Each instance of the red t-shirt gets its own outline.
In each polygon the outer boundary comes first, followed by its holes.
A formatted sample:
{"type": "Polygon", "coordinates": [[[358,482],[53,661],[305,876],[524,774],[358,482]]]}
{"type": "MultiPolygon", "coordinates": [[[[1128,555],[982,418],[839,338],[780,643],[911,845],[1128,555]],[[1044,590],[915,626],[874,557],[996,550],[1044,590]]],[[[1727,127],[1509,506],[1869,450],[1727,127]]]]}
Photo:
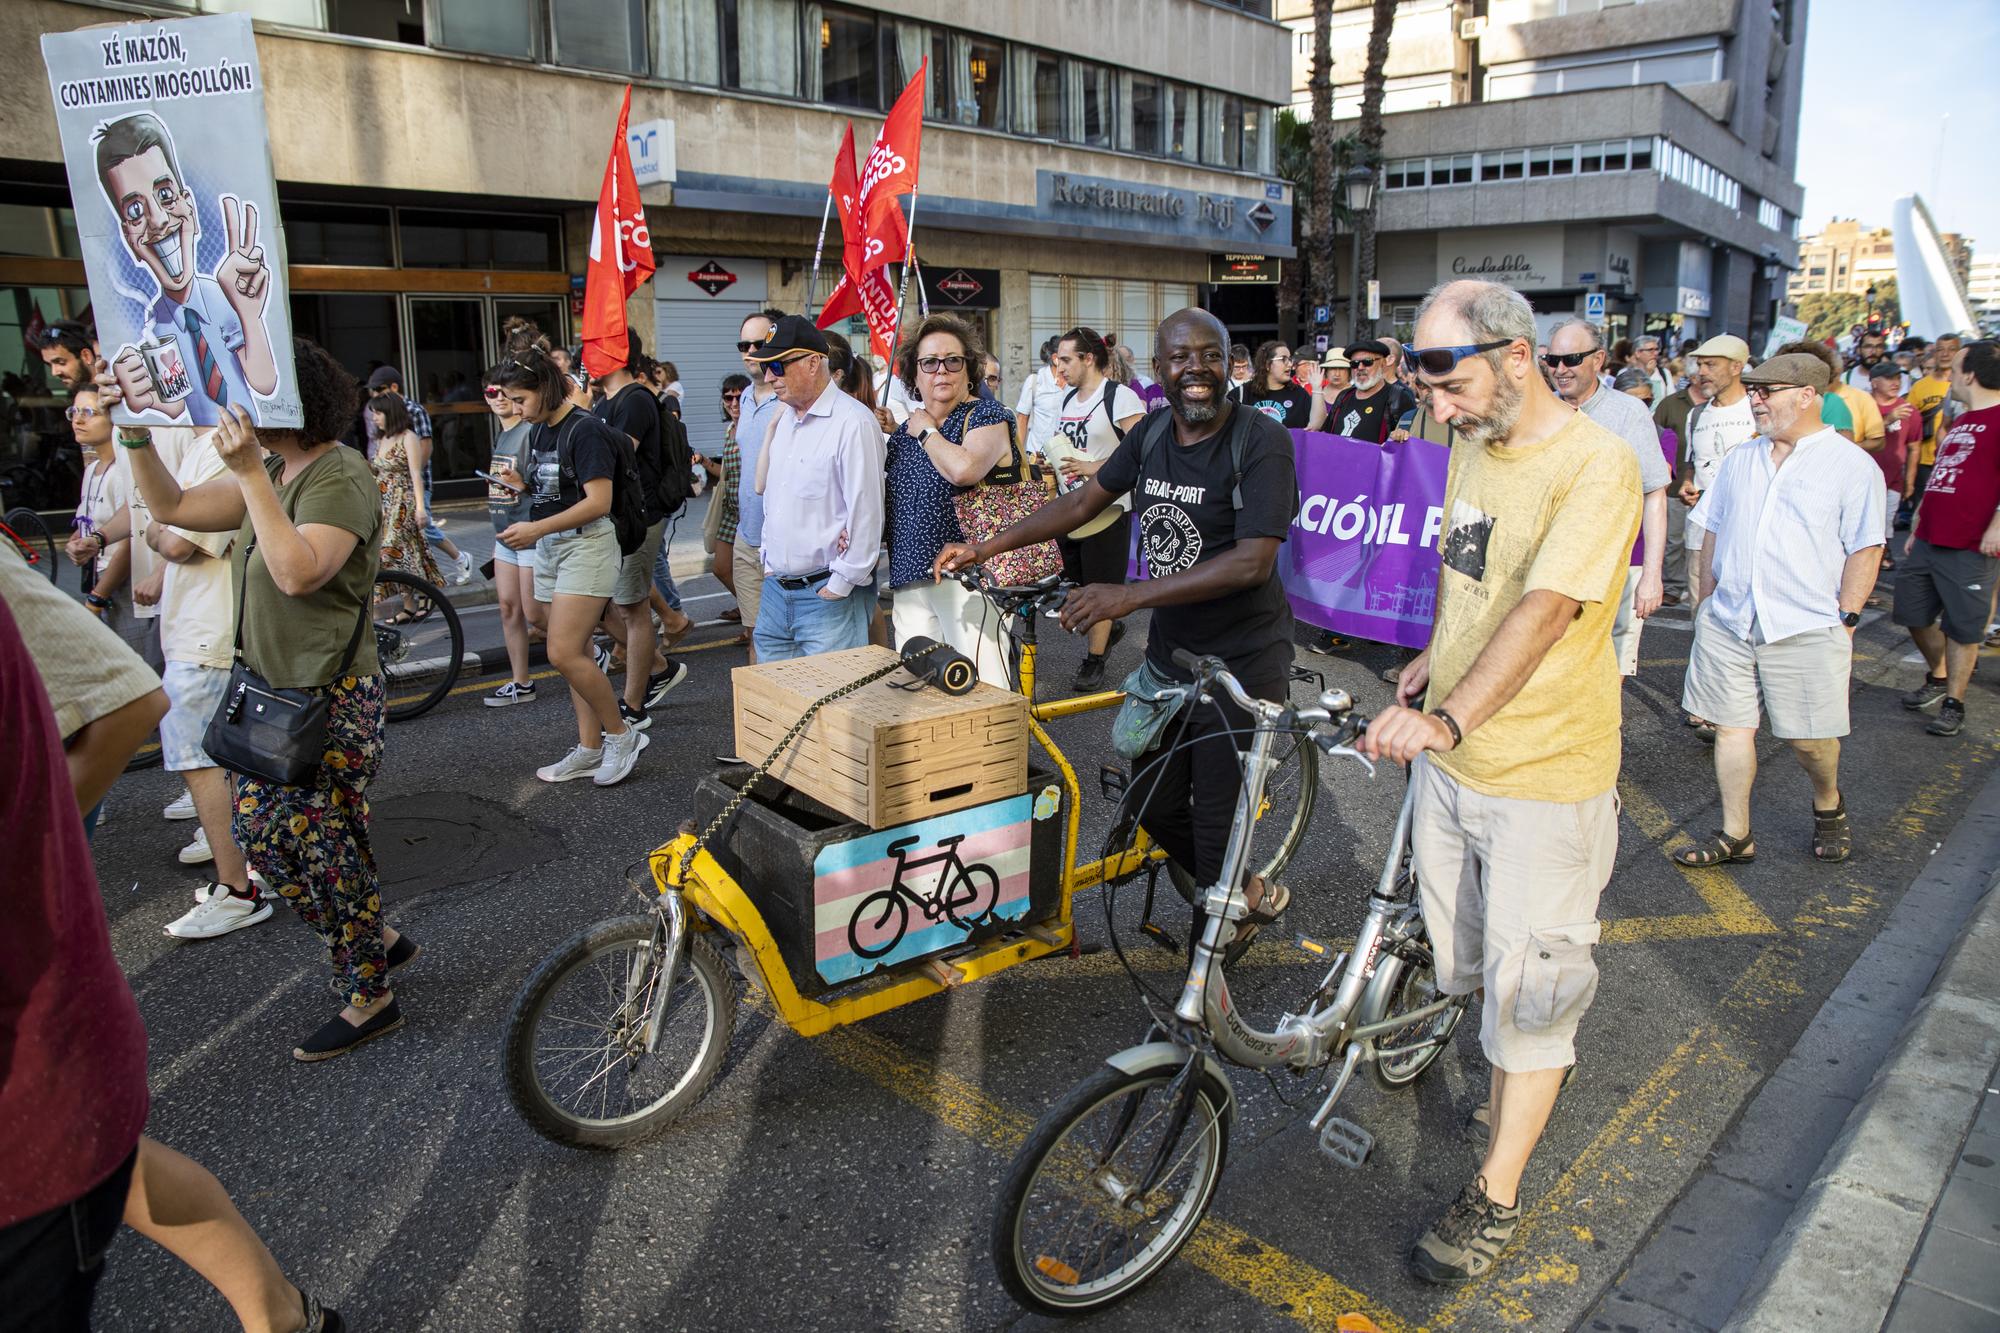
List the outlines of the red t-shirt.
{"type": "Polygon", "coordinates": [[[1951,549],[1975,549],[2000,504],[2000,406],[1961,413],[1938,443],[1935,463],[1924,491],[1916,534],[1918,538],[1935,546],[1951,549]]]}
{"type": "Polygon", "coordinates": [[[1914,410],[1900,423],[1892,423],[1889,418],[1899,407],[1912,406],[1899,396],[1885,404],[1877,401],[1885,426],[1884,446],[1872,456],[1882,471],[1887,489],[1900,492],[1903,486],[1907,450],[1921,444],[1923,433],[1922,414],[1914,410]]]}
{"type": "Polygon", "coordinates": [[[146,1033],[129,986],[111,952],[106,917],[50,703],[9,608],[0,600],[0,774],[0,833],[8,849],[8,925],[0,934],[0,1165],[0,1228],[64,1205],[101,1183],[132,1153],[149,1110],[146,1033]]]}

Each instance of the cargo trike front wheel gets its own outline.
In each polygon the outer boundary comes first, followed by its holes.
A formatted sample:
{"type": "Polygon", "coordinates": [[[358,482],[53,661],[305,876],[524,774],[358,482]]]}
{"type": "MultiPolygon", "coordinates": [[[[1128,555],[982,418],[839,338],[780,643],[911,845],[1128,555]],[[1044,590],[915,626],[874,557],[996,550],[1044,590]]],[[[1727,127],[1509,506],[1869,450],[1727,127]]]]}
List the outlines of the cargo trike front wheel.
{"type": "Polygon", "coordinates": [[[662,1131],[704,1095],[721,1069],[733,1022],[736,995],[730,974],[711,944],[699,934],[688,934],[676,949],[664,918],[650,914],[605,920],[576,934],[534,970],[517,996],[509,1019],[503,1056],[510,1099],[519,1113],[544,1137],[576,1147],[608,1149],[636,1142],[662,1131]],[[663,978],[670,971],[670,992],[660,1004],[663,978]]]}

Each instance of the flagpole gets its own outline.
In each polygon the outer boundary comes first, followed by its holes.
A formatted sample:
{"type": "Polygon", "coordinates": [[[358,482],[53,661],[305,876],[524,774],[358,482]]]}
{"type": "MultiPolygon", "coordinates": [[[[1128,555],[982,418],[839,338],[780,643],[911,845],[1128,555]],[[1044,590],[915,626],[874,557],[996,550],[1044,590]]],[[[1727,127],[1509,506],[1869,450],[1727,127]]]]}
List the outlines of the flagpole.
{"type": "MultiPolygon", "coordinates": [[[[914,249],[914,220],[918,199],[918,190],[912,187],[906,230],[906,252],[897,296],[895,329],[893,333],[888,372],[885,378],[882,394],[882,404],[886,405],[888,383],[895,375],[896,356],[899,348],[903,311],[912,268],[914,249]]],[[[913,386],[905,385],[906,394],[913,391],[913,386]]]]}
{"type": "Polygon", "coordinates": [[[927,319],[930,314],[927,293],[927,284],[923,276],[920,261],[913,258],[915,271],[916,289],[919,302],[920,319],[927,319]]]}
{"type": "Polygon", "coordinates": [[[829,189],[825,203],[804,305],[804,315],[809,321],[813,319],[813,310],[816,292],[817,276],[821,265],[825,235],[828,227],[833,200],[833,191],[829,189]]]}

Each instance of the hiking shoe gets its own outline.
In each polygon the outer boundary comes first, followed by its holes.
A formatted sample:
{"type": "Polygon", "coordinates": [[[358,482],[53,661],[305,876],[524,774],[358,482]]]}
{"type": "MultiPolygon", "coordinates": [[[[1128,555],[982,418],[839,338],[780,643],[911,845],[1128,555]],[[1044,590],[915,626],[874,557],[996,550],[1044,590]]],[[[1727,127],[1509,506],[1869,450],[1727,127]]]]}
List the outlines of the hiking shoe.
{"type": "Polygon", "coordinates": [[[1483,1175],[1470,1184],[1437,1222],[1419,1238],[1410,1255],[1410,1271],[1420,1280],[1442,1286],[1468,1283],[1487,1273],[1514,1234],[1522,1214],[1519,1205],[1503,1208],[1487,1196],[1483,1175]]]}
{"type": "Polygon", "coordinates": [[[392,998],[361,1025],[351,1024],[337,1013],[294,1051],[294,1059],[303,1062],[317,1062],[337,1057],[402,1026],[404,1021],[396,1000],[392,998]]]}
{"type": "MultiPolygon", "coordinates": [[[[1484,1148],[1490,1145],[1491,1133],[1491,1114],[1490,1099],[1483,1099],[1469,1116],[1466,1128],[1467,1136],[1484,1148]]],[[[1568,1087],[1575,1074],[1577,1066],[1573,1064],[1566,1068],[1562,1081],[1558,1089],[1558,1104],[1562,1091],[1568,1087]]]]}
{"type": "Polygon", "coordinates": [[[1927,675],[1919,687],[1905,693],[1900,700],[1905,708],[1915,710],[1924,709],[1946,697],[1947,679],[1927,675]]]}
{"type": "Polygon", "coordinates": [[[1938,716],[1929,723],[1925,729],[1928,734],[1944,737],[1955,736],[1962,730],[1965,720],[1965,706],[1961,701],[1947,697],[1944,700],[1938,716]]]}
{"type": "Polygon", "coordinates": [[[206,830],[198,827],[192,841],[178,853],[178,860],[185,865],[198,865],[208,863],[214,859],[207,835],[206,830]]]}
{"type": "Polygon", "coordinates": [[[212,886],[208,897],[182,916],[164,927],[164,933],[176,939],[201,939],[214,938],[263,921],[273,914],[273,905],[254,896],[240,897],[229,891],[215,893],[212,886]]]}
{"type": "Polygon", "coordinates": [[[180,796],[164,808],[162,812],[163,818],[169,821],[182,821],[195,819],[198,815],[191,791],[184,788],[180,796]]]}
{"type": "Polygon", "coordinates": [[[593,776],[593,782],[600,787],[608,787],[622,781],[630,774],[640,752],[649,745],[649,737],[636,727],[629,727],[622,736],[604,736],[601,762],[593,776]]]}
{"type": "Polygon", "coordinates": [[[537,694],[536,686],[531,682],[517,682],[509,681],[486,696],[482,701],[485,706],[493,708],[504,707],[534,702],[537,694]]]}
{"type": "Polygon", "coordinates": [[[629,727],[642,730],[650,727],[652,720],[648,714],[640,710],[634,709],[621,698],[618,702],[618,707],[621,718],[629,727]]]}
{"type": "Polygon", "coordinates": [[[534,775],[540,780],[551,783],[562,782],[590,776],[596,772],[604,757],[602,749],[584,747],[578,744],[556,763],[537,769],[534,775]]]}
{"type": "Polygon", "coordinates": [[[1103,689],[1106,675],[1106,661],[1104,657],[1095,655],[1086,655],[1073,682],[1073,692],[1080,694],[1094,692],[1103,689]]]}
{"type": "Polygon", "coordinates": [[[689,667],[683,662],[669,660],[665,669],[648,677],[644,708],[650,710],[657,707],[672,690],[685,681],[689,674],[689,667]]]}

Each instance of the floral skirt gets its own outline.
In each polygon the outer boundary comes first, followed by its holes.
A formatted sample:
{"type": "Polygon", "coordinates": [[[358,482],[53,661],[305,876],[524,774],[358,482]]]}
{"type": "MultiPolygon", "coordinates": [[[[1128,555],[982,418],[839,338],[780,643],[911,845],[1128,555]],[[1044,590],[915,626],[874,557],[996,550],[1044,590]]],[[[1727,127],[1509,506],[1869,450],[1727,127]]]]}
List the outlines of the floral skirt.
{"type": "Polygon", "coordinates": [[[378,876],[369,840],[367,788],[379,769],[384,747],[385,680],[381,675],[344,677],[323,689],[331,698],[323,764],[311,785],[285,786],[237,774],[232,830],[251,867],[263,876],[325,945],[334,973],[331,988],[349,1004],[363,1006],[379,998],[387,988],[378,876]]]}

